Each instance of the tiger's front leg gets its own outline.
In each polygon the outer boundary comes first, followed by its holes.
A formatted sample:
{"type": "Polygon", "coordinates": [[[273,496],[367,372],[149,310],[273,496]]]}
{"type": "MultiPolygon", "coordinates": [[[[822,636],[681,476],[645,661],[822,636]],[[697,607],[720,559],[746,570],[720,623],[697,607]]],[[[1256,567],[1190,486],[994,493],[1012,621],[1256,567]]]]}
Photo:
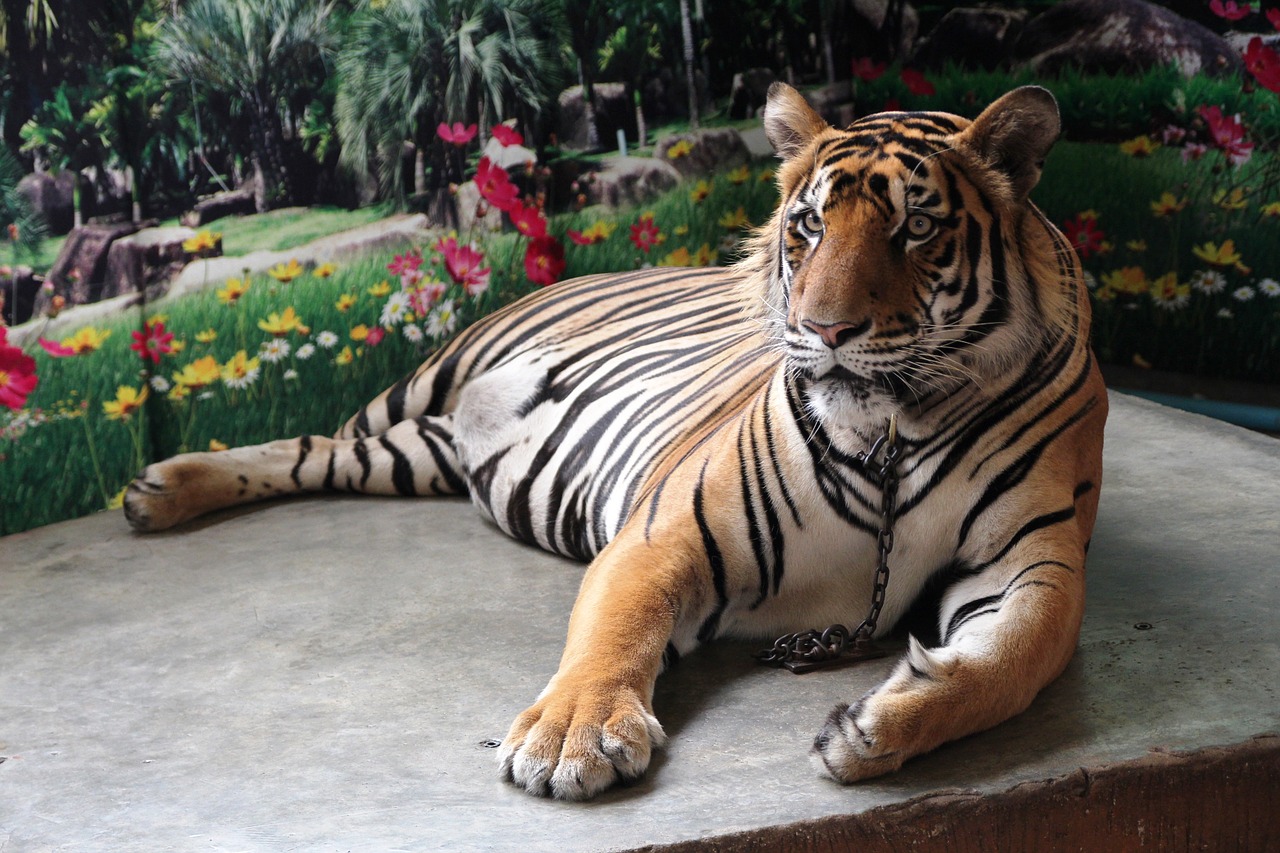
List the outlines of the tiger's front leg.
{"type": "Polygon", "coordinates": [[[687,541],[655,535],[648,541],[639,525],[631,524],[589,566],[570,619],[566,646],[557,672],[532,706],[516,718],[499,751],[502,777],[533,794],[569,800],[587,799],[616,783],[638,779],[648,767],[653,749],[664,745],[665,735],[651,708],[653,692],[669,639],[686,635],[715,601],[700,548],[687,541]]]}
{"type": "MultiPolygon", "coordinates": [[[[1059,675],[1069,662],[1077,642],[1084,604],[1084,541],[1070,515],[1032,533],[1020,528],[1018,543],[976,575],[956,583],[944,597],[940,615],[941,646],[928,649],[911,637],[907,654],[884,682],[851,705],[837,705],[814,741],[811,754],[820,771],[841,782],[853,782],[896,770],[908,759],[955,739],[990,728],[1028,708],[1038,691],[1059,675]]],[[[1028,522],[1028,528],[1049,518],[1041,517],[1028,522]]]]}

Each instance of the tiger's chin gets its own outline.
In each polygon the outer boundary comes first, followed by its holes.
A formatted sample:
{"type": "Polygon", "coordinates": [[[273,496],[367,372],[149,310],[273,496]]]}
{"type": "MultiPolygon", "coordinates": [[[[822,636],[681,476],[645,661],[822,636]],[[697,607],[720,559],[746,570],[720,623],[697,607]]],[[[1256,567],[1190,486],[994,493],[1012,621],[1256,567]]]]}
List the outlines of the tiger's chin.
{"type": "Polygon", "coordinates": [[[872,435],[882,431],[892,415],[900,413],[904,406],[891,389],[875,379],[858,375],[841,368],[812,381],[805,395],[808,409],[823,426],[851,428],[865,435],[872,435]]]}

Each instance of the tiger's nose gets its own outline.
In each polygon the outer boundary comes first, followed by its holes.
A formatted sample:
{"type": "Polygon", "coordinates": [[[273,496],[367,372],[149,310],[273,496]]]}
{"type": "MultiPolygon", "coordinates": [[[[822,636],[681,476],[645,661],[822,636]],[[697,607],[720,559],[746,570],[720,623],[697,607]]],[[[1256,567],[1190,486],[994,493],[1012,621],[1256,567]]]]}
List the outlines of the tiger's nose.
{"type": "Polygon", "coordinates": [[[857,324],[845,322],[826,324],[805,320],[802,324],[810,330],[818,334],[826,345],[832,349],[836,349],[844,343],[864,333],[870,327],[870,320],[857,324]]]}

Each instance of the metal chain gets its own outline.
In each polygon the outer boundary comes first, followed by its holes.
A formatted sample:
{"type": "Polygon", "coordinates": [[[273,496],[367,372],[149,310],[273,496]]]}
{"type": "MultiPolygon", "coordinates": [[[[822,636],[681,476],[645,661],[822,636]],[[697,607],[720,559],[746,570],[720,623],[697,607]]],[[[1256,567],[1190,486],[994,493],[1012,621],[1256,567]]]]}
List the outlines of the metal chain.
{"type": "Polygon", "coordinates": [[[872,640],[886,596],[890,573],[888,559],[893,549],[899,479],[897,464],[901,455],[901,447],[898,441],[896,416],[892,416],[886,433],[876,440],[868,450],[855,456],[860,464],[869,467],[880,454],[881,460],[878,466],[869,472],[882,491],[881,522],[877,535],[878,563],[873,583],[871,604],[867,615],[851,634],[843,624],[835,624],[821,631],[814,629],[785,635],[775,640],[773,646],[753,655],[761,664],[786,668],[798,674],[839,662],[851,662],[885,656],[887,652],[876,647],[872,640]]]}

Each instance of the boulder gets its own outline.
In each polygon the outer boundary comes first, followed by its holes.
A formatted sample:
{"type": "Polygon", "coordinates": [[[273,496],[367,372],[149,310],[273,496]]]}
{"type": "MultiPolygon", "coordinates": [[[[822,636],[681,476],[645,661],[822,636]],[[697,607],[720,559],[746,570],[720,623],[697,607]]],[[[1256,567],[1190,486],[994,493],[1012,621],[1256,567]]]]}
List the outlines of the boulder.
{"type": "Polygon", "coordinates": [[[1199,73],[1216,75],[1240,73],[1243,69],[1242,61],[1225,40],[1205,27],[1145,0],[1064,0],[1028,22],[1014,45],[1013,58],[1018,66],[1040,74],[1054,74],[1065,68],[1075,68],[1092,73],[1140,73],[1150,68],[1174,65],[1187,78],[1199,73]]]}
{"type": "MultiPolygon", "coordinates": [[[[196,235],[195,229],[183,226],[147,228],[117,239],[110,244],[99,298],[104,299],[130,293],[145,293],[150,300],[161,296],[164,283],[181,271],[188,259],[182,243],[196,235]]],[[[219,245],[217,252],[210,254],[221,254],[219,245]]]]}
{"type": "Polygon", "coordinates": [[[682,177],[701,177],[749,163],[752,157],[740,134],[732,128],[720,128],[686,132],[665,137],[655,145],[654,159],[671,164],[682,177]],[[690,146],[687,154],[671,157],[671,148],[682,142],[687,142],[690,146]]]}
{"type": "Polygon", "coordinates": [[[75,174],[69,170],[62,170],[55,174],[48,172],[38,172],[26,175],[18,183],[18,192],[23,195],[45,222],[51,234],[57,235],[66,234],[72,229],[74,212],[73,199],[73,189],[76,178],[75,174]]]}
{"type": "Polygon", "coordinates": [[[32,315],[37,295],[42,283],[42,279],[37,278],[30,267],[5,268],[0,268],[0,302],[4,303],[0,309],[0,324],[14,326],[26,322],[32,315]]]}
{"type": "Polygon", "coordinates": [[[678,185],[681,180],[681,174],[670,162],[654,157],[628,157],[609,157],[602,163],[603,169],[582,174],[577,183],[585,205],[602,204],[612,207],[642,204],[678,185]]]}
{"type": "Polygon", "coordinates": [[[811,106],[829,123],[838,127],[846,126],[852,122],[854,91],[851,80],[843,80],[807,91],[804,93],[811,106]]]}
{"type": "Polygon", "coordinates": [[[1013,45],[1030,17],[1027,10],[996,7],[963,7],[949,10],[916,47],[910,64],[923,69],[938,70],[950,61],[972,69],[992,70],[1002,66],[1011,54],[1013,45]]]}
{"type": "Polygon", "coordinates": [[[474,229],[492,232],[502,230],[502,212],[486,203],[482,205],[483,200],[474,179],[458,185],[454,201],[456,206],[458,229],[465,232],[474,229]],[[484,215],[476,215],[482,211],[484,215]]]}
{"type": "Polygon", "coordinates": [[[757,117],[767,100],[767,90],[777,78],[771,68],[752,68],[738,73],[733,78],[730,96],[729,115],[731,119],[749,119],[757,117]]]}
{"type": "MultiPolygon", "coordinates": [[[[634,141],[637,136],[634,105],[624,83],[595,83],[593,87],[593,102],[600,145],[607,150],[616,145],[616,131],[623,128],[628,139],[634,141]]],[[[578,150],[587,150],[588,144],[585,103],[581,86],[574,86],[563,91],[558,98],[558,111],[557,134],[559,143],[562,147],[578,150]]]]}
{"type": "Polygon", "coordinates": [[[254,187],[248,186],[233,190],[219,192],[198,201],[191,210],[183,214],[180,220],[182,225],[193,228],[198,228],[220,218],[231,215],[250,215],[256,213],[254,187]]]}
{"type": "Polygon", "coordinates": [[[899,22],[889,18],[890,0],[852,0],[850,5],[851,17],[846,23],[851,46],[855,56],[895,59],[909,54],[911,46],[915,43],[919,28],[919,14],[909,2],[901,3],[901,18],[899,22]]]}
{"type": "Polygon", "coordinates": [[[154,222],[143,224],[122,221],[121,223],[88,225],[72,230],[46,278],[54,284],[53,292],[41,291],[34,309],[37,314],[43,312],[52,295],[62,295],[68,305],[78,305],[97,301],[101,298],[109,248],[116,240],[136,232],[147,225],[154,225],[154,222]]]}

